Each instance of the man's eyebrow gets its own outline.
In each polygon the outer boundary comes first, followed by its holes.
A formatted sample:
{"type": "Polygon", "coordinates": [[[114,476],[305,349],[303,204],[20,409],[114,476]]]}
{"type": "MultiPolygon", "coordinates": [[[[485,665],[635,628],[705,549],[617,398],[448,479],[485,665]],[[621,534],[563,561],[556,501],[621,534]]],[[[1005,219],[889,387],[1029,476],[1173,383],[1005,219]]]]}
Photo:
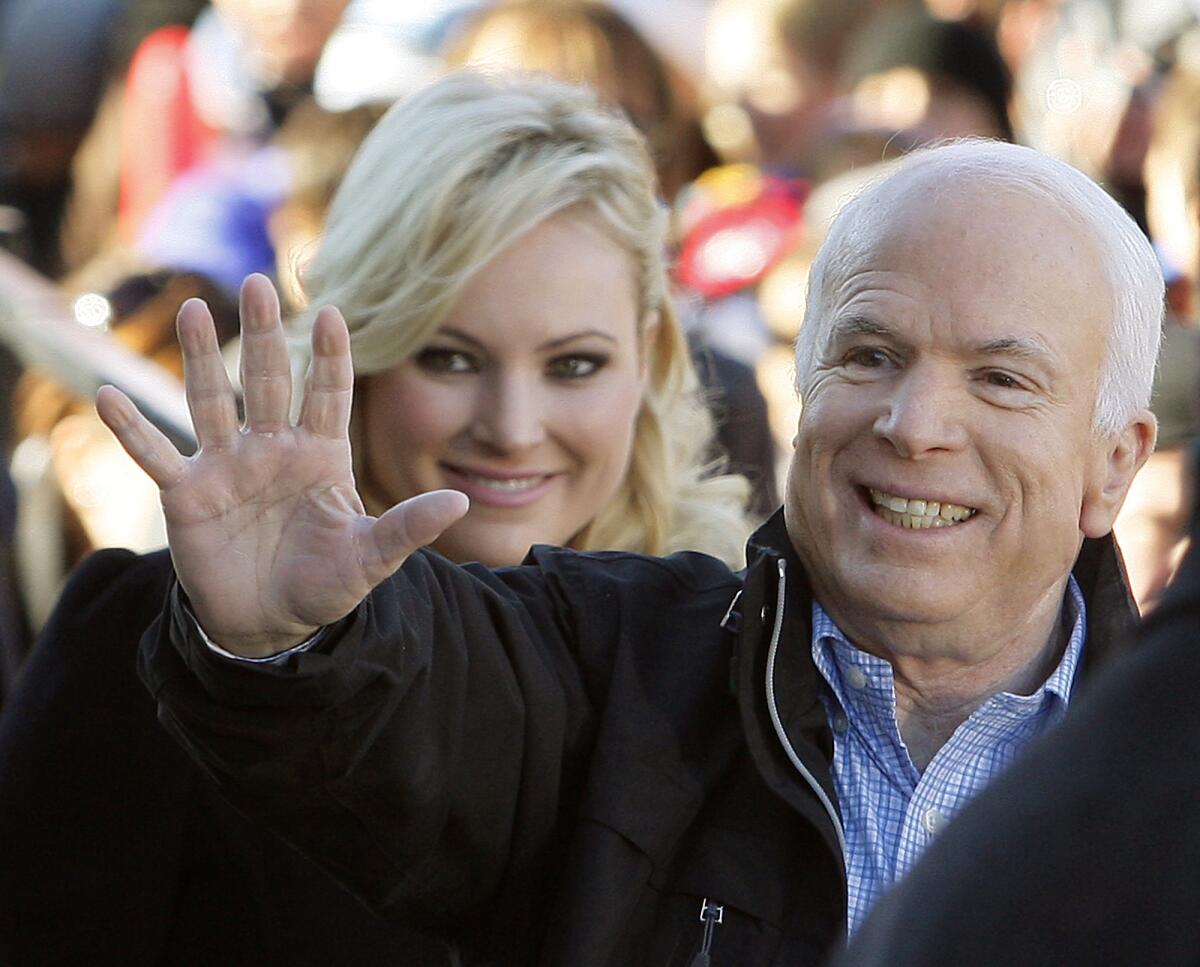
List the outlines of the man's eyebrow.
{"type": "Polygon", "coordinates": [[[894,338],[896,334],[892,328],[866,316],[858,315],[852,315],[839,318],[832,324],[829,334],[830,341],[857,336],[873,336],[894,338]]]}
{"type": "MultiPolygon", "coordinates": [[[[1016,358],[1054,367],[1056,360],[1054,355],[1043,341],[1035,337],[1015,336],[1002,336],[980,342],[969,347],[970,352],[978,355],[1016,358]]],[[[866,336],[889,339],[895,342],[904,342],[903,337],[893,328],[871,317],[863,315],[850,315],[838,319],[831,325],[828,337],[829,343],[861,336],[866,336]]]]}
{"type": "Polygon", "coordinates": [[[1005,336],[985,341],[973,347],[973,351],[982,355],[1002,355],[1044,363],[1054,363],[1054,357],[1047,346],[1036,338],[1005,336]]]}

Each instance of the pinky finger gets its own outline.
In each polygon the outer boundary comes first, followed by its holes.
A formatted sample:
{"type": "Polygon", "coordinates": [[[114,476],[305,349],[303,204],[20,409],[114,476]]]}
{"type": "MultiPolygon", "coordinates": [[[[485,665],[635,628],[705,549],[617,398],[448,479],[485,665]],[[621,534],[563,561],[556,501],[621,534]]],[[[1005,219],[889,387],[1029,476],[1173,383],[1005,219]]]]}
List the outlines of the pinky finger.
{"type": "Polygon", "coordinates": [[[98,415],[136,464],[154,480],[160,489],[167,489],[180,479],[186,467],[186,462],[171,441],[141,413],[125,393],[111,386],[103,386],[97,391],[96,404],[98,415]]]}

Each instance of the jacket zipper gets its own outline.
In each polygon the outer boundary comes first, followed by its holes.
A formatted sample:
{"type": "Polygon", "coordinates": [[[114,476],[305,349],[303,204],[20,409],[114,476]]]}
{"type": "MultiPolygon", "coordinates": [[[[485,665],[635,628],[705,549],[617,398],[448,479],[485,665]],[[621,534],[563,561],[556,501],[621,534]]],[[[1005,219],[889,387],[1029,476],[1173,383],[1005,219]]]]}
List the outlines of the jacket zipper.
{"type": "Polygon", "coordinates": [[[701,948],[690,963],[690,967],[710,967],[711,963],[710,953],[715,926],[723,922],[724,908],[722,904],[713,903],[706,897],[702,902],[700,917],[700,922],[704,924],[704,929],[701,948]]]}
{"type": "Polygon", "coordinates": [[[789,759],[815,794],[825,809],[833,825],[844,862],[846,854],[846,841],[841,821],[833,804],[825,792],[798,756],[783,727],[779,714],[774,691],[774,679],[775,661],[783,624],[786,583],[786,561],[781,559],[777,561],[778,583],[775,620],[768,655],[766,675],[766,688],[769,713],[775,731],[789,759]]]}

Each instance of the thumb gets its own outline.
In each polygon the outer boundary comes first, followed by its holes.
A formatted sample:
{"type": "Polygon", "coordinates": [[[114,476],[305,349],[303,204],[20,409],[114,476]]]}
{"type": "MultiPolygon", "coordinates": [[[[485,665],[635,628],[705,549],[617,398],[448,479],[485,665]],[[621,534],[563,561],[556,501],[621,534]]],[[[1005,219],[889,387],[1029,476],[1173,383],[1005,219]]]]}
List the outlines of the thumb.
{"type": "Polygon", "coordinates": [[[438,490],[418,495],[402,502],[386,512],[372,526],[370,535],[382,573],[372,581],[377,582],[395,571],[413,551],[436,540],[441,533],[464,516],[469,508],[469,501],[465,494],[452,490],[438,490]]]}

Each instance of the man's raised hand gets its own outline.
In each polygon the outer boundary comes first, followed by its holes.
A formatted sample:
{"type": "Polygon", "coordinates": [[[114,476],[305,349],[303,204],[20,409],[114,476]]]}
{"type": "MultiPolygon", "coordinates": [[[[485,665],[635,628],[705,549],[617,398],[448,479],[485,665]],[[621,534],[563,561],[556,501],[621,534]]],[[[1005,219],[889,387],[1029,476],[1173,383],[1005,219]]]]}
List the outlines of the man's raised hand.
{"type": "Polygon", "coordinates": [[[97,395],[97,412],[128,453],[159,486],[172,558],[180,581],[205,632],[226,650],[248,657],[275,654],[347,614],[415,549],[433,540],[467,511],[467,497],[454,491],[437,491],[408,499],[377,519],[366,515],[354,485],[348,432],[353,384],[348,332],[340,313],[329,307],[318,314],[312,333],[312,357],[297,425],[290,424],[291,374],[276,292],[265,276],[252,275],[243,284],[240,303],[245,421],[239,428],[234,391],[223,364],[211,316],[201,300],[188,300],[178,314],[178,331],[184,359],[186,395],[200,449],[186,459],[115,387],[103,387],[97,395]]]}

